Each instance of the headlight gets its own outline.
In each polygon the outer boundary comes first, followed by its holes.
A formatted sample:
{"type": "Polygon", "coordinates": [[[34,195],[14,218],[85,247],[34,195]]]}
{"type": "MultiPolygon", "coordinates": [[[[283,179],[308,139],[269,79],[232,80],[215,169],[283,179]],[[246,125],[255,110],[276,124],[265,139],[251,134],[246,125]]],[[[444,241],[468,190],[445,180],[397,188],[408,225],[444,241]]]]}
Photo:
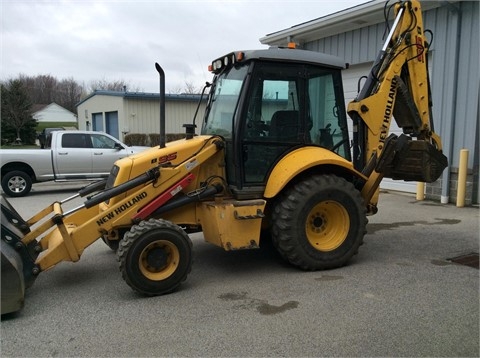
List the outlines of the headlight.
{"type": "Polygon", "coordinates": [[[237,53],[232,53],[218,59],[214,60],[210,66],[209,66],[208,70],[217,74],[218,73],[223,69],[233,65],[238,62],[242,61],[244,58],[244,53],[242,52],[235,52],[237,53]]]}

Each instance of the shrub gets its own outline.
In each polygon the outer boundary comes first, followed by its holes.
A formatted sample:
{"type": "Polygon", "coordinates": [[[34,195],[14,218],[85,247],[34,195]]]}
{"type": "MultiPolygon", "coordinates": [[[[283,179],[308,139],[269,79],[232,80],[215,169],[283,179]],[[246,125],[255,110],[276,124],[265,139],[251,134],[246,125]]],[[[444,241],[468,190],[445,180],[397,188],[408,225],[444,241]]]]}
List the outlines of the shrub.
{"type": "MultiPolygon", "coordinates": [[[[145,134],[135,133],[130,133],[125,135],[124,139],[124,143],[129,146],[149,146],[153,147],[159,145],[160,141],[160,134],[156,133],[145,134]]],[[[166,142],[169,142],[185,138],[185,133],[166,133],[166,142]]]]}
{"type": "Polygon", "coordinates": [[[166,136],[166,141],[169,142],[181,139],[184,139],[186,137],[185,133],[167,133],[166,136]]]}
{"type": "Polygon", "coordinates": [[[148,138],[146,134],[132,133],[130,133],[125,135],[124,139],[124,143],[129,146],[147,146],[147,138],[148,138]]]}

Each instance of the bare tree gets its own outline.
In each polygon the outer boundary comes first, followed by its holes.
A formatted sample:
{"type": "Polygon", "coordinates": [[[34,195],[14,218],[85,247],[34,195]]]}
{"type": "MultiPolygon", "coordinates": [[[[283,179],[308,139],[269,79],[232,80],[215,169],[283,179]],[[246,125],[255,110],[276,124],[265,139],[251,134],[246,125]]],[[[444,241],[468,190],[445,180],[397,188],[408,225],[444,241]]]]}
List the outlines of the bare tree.
{"type": "Polygon", "coordinates": [[[49,104],[55,101],[55,93],[58,82],[56,78],[50,75],[39,75],[35,77],[34,88],[34,94],[36,96],[32,99],[33,103],[40,104],[49,104]]]}
{"type": "Polygon", "coordinates": [[[84,92],[84,86],[78,83],[71,77],[60,81],[56,78],[50,75],[27,76],[22,74],[18,76],[18,80],[23,83],[24,86],[32,103],[37,104],[49,104],[54,102],[72,112],[76,112],[76,105],[81,99],[84,92]]]}
{"type": "Polygon", "coordinates": [[[126,91],[128,88],[128,83],[122,79],[110,81],[104,78],[99,80],[94,80],[90,82],[88,93],[93,92],[96,90],[123,91],[126,91]]]}
{"type": "Polygon", "coordinates": [[[81,99],[84,94],[84,90],[82,86],[77,83],[71,76],[70,78],[64,79],[58,83],[56,93],[55,102],[65,108],[72,112],[76,113],[76,105],[81,99]]]}
{"type": "Polygon", "coordinates": [[[176,87],[172,89],[168,92],[178,94],[199,94],[202,92],[203,88],[202,86],[197,86],[196,84],[191,81],[186,80],[184,84],[184,87],[176,87]]]}
{"type": "Polygon", "coordinates": [[[200,94],[202,90],[202,88],[195,85],[193,82],[189,81],[185,81],[185,88],[184,93],[187,94],[200,94]]]}
{"type": "Polygon", "coordinates": [[[123,79],[115,80],[111,81],[106,79],[94,80],[90,82],[88,88],[83,84],[78,83],[73,77],[59,80],[51,75],[44,75],[30,76],[21,74],[15,79],[22,83],[30,101],[33,104],[49,104],[54,102],[74,113],[76,112],[76,104],[89,93],[98,90],[125,91],[126,90],[136,92],[140,91],[139,87],[131,85],[123,79]]]}

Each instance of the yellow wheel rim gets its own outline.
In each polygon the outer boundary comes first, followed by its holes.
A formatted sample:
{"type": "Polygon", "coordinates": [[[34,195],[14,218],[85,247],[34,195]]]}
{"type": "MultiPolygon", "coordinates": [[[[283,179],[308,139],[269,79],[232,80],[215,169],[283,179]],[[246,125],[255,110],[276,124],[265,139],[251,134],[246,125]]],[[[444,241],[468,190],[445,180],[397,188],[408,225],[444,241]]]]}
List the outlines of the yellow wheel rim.
{"type": "Polygon", "coordinates": [[[314,248],[320,251],[332,251],[339,247],[345,240],[348,234],[350,226],[350,221],[347,210],[342,205],[335,201],[324,201],[317,204],[310,212],[307,218],[306,225],[306,235],[309,242],[314,248]]]}
{"type": "Polygon", "coordinates": [[[160,281],[168,278],[173,274],[178,266],[180,258],[179,250],[174,244],[169,241],[163,240],[159,240],[149,244],[149,245],[144,248],[140,255],[139,262],[140,272],[147,278],[154,281],[160,281]]]}

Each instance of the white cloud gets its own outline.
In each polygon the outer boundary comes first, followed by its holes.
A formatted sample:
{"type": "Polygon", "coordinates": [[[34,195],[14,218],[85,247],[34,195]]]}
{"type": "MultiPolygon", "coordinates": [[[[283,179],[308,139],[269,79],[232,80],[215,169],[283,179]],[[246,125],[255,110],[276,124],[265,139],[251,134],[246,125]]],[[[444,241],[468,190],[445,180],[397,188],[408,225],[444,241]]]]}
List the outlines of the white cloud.
{"type": "Polygon", "coordinates": [[[159,61],[166,73],[167,89],[182,88],[186,81],[201,85],[212,77],[207,71],[207,66],[213,59],[233,50],[264,47],[257,41],[261,36],[358,4],[361,0],[319,1],[303,1],[287,0],[281,1],[255,0],[232,1],[17,1],[3,0],[1,10],[2,79],[14,77],[20,73],[31,75],[50,74],[60,79],[70,77],[87,84],[94,79],[122,79],[145,91],[158,91],[158,80],[153,64],[159,61]]]}

